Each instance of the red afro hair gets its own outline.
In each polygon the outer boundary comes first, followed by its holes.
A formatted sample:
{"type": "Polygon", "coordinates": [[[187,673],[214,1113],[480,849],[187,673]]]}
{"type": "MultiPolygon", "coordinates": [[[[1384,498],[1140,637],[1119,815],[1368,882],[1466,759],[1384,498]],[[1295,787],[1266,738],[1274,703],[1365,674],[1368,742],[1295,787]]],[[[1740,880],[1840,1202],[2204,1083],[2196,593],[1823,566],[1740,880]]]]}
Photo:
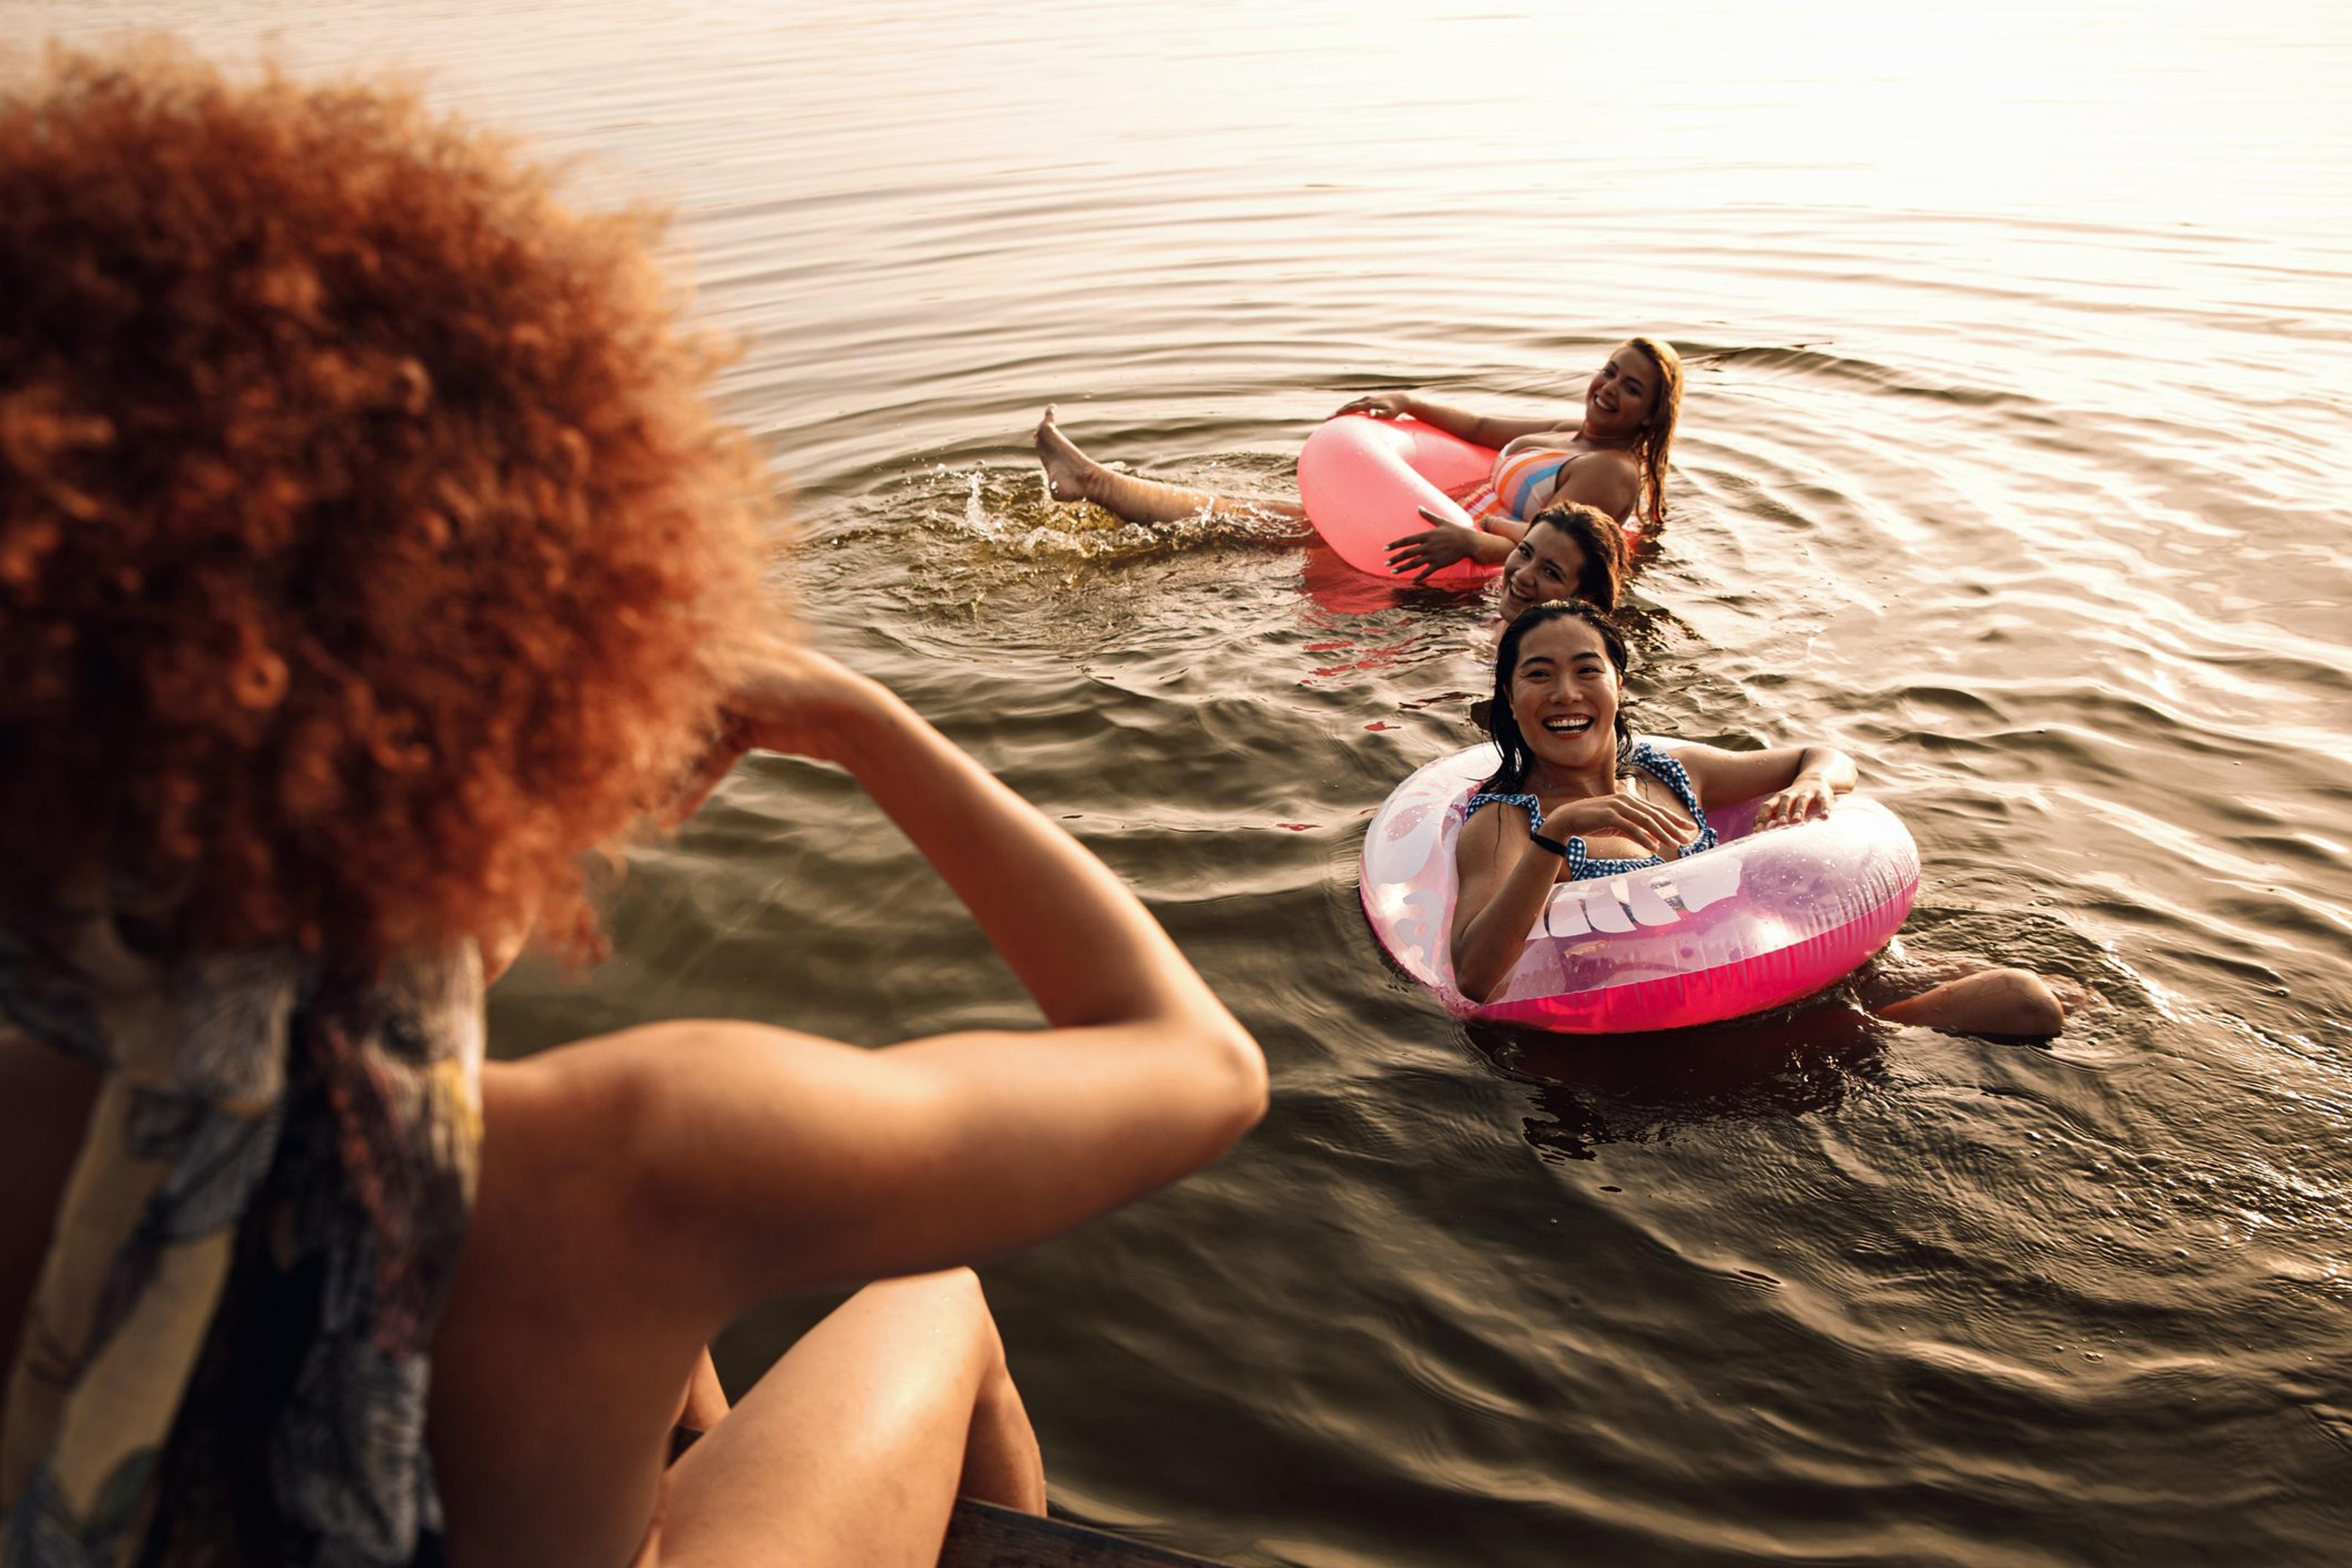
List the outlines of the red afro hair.
{"type": "Polygon", "coordinates": [[[580,852],[628,828],[684,771],[715,724],[730,659],[759,630],[760,465],[706,397],[719,355],[678,321],[679,297],[653,261],[654,218],[573,212],[511,144],[429,113],[412,91],[363,83],[302,85],[274,72],[236,82],[171,47],[110,58],[66,55],[0,99],[0,879],[16,901],[96,869],[152,912],[152,940],[179,950],[291,941],[353,963],[541,919],[575,935],[590,931],[573,868],[580,852]]]}

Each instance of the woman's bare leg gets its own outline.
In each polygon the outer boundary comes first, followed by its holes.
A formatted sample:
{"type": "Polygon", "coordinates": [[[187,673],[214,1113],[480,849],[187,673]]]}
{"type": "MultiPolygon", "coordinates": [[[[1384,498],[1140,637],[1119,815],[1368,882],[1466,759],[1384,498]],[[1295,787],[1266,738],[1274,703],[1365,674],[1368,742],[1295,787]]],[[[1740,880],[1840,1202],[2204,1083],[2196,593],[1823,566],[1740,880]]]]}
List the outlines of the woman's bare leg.
{"type": "Polygon", "coordinates": [[[710,1354],[705,1348],[681,1394],[679,1407],[673,1420],[674,1427],[691,1433],[707,1434],[729,1413],[730,1405],[710,1354]]]}
{"type": "Polygon", "coordinates": [[[674,1540],[667,1520],[688,1519],[689,1540],[716,1539],[747,1562],[881,1563],[915,1560],[864,1551],[755,1555],[747,1538],[707,1531],[739,1515],[771,1534],[782,1510],[840,1532],[873,1529],[924,1500],[931,1554],[960,1486],[993,1502],[1043,1510],[1043,1480],[1035,1448],[976,1279],[963,1269],[870,1286],[814,1330],[672,1466],[672,1424],[724,1409],[706,1347],[719,1323],[645,1262],[646,1249],[613,1198],[635,1181],[612,1179],[625,1142],[589,1110],[611,1092],[579,1066],[594,1053],[573,1050],[483,1069],[485,1134],[475,1214],[435,1347],[430,1436],[456,1568],[542,1563],[656,1562],[674,1540]],[[696,1477],[740,1470],[705,1457],[765,1453],[778,1468],[736,1496],[696,1477]],[[809,1469],[791,1452],[789,1438],[816,1457],[809,1469]]]}
{"type": "Polygon", "coordinates": [[[1173,523],[1203,515],[1276,516],[1303,521],[1304,510],[1294,502],[1235,498],[1117,473],[1086,455],[1058,426],[1055,405],[1048,405],[1034,434],[1034,444],[1053,498],[1059,501],[1090,501],[1127,521],[1147,524],[1173,523]]]}
{"type": "Polygon", "coordinates": [[[879,1283],[864,1289],[806,1334],[724,1419],[671,1468],[659,1526],[658,1561],[686,1568],[782,1563],[817,1567],[931,1568],[957,1494],[1041,1514],[1045,1508],[1044,1477],[1036,1443],[1005,1367],[1002,1344],[974,1275],[960,1269],[879,1283]]]}
{"type": "Polygon", "coordinates": [[[1003,1358],[1000,1341],[997,1353],[979,1392],[968,1433],[963,1471],[958,1485],[959,1495],[1042,1516],[1047,1510],[1042,1455],[1023,1400],[1003,1358]]]}

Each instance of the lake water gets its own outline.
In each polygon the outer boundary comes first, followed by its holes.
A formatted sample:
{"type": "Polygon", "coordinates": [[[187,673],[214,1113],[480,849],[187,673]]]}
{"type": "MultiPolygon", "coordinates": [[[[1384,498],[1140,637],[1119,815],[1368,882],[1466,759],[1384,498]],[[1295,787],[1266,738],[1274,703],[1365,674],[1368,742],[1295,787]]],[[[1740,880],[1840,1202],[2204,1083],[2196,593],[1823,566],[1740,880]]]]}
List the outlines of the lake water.
{"type": "MultiPolygon", "coordinates": [[[[1276,1104],[1262,1131],[1203,1177],[986,1273],[1064,1509],[1247,1564],[2329,1563],[2352,1553],[2352,9],[2338,4],[1286,4],[415,3],[0,3],[11,37],[167,25],[226,57],[268,42],[295,68],[415,67],[440,100],[575,156],[583,196],[667,204],[709,317],[744,340],[726,395],[797,489],[793,584],[814,638],[891,683],[1132,880],[1270,1052],[1276,1104]],[[1570,410],[1605,347],[1633,330],[1669,337],[1691,366],[1668,529],[1637,579],[1644,724],[1703,740],[1831,739],[1912,826],[1928,869],[1908,948],[2031,964],[2090,987],[2099,1001],[2046,1047],[1894,1029],[1841,1005],[1681,1037],[1572,1041],[1465,1030],[1377,958],[1353,887],[1363,820],[1413,766],[1468,742],[1475,605],[1364,587],[1294,542],[1225,526],[1142,534],[1043,502],[1025,437],[1048,399],[1088,448],[1160,477],[1276,495],[1312,424],[1360,390],[1410,384],[1484,410],[1570,410]]],[[[615,915],[617,957],[584,980],[526,967],[497,996],[493,1037],[509,1054],[656,1015],[746,1015],[870,1042],[1034,1016],[938,884],[837,775],[760,758],[675,845],[641,854],[615,915]]],[[[720,1361],[740,1386],[819,1305],[789,1302],[731,1331],[720,1361]]]]}

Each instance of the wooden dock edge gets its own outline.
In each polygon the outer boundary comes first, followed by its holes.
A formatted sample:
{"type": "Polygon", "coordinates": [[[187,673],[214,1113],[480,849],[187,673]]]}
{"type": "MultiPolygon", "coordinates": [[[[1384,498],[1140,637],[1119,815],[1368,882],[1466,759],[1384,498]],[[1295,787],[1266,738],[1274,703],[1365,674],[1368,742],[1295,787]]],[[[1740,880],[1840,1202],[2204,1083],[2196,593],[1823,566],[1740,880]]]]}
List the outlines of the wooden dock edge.
{"type": "Polygon", "coordinates": [[[953,1510],[939,1562],[940,1568],[1232,1568],[1224,1564],[1054,1520],[1041,1518],[961,1498],[953,1510]]]}

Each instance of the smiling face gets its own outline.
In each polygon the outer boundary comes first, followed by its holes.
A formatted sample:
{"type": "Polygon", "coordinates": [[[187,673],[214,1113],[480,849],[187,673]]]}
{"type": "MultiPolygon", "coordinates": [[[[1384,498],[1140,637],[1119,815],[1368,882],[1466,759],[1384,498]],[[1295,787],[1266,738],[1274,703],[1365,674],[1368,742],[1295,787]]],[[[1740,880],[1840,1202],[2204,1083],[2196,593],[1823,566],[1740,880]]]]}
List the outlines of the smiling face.
{"type": "Polygon", "coordinates": [[[1507,626],[1532,605],[1575,596],[1588,569],[1587,554],[1579,542],[1560,529],[1540,520],[1530,526],[1507,560],[1500,582],[1497,613],[1507,626]]]}
{"type": "Polygon", "coordinates": [[[1590,437],[1631,437],[1643,430],[1658,397],[1660,376],[1649,355],[1630,342],[1619,345],[1588,384],[1583,432],[1590,437]]]}
{"type": "Polygon", "coordinates": [[[1519,644],[1510,690],[1511,711],[1527,746],[1539,761],[1556,767],[1576,769],[1612,764],[1617,743],[1615,727],[1622,682],[1598,628],[1581,618],[1564,616],[1536,626],[1519,644]]]}

